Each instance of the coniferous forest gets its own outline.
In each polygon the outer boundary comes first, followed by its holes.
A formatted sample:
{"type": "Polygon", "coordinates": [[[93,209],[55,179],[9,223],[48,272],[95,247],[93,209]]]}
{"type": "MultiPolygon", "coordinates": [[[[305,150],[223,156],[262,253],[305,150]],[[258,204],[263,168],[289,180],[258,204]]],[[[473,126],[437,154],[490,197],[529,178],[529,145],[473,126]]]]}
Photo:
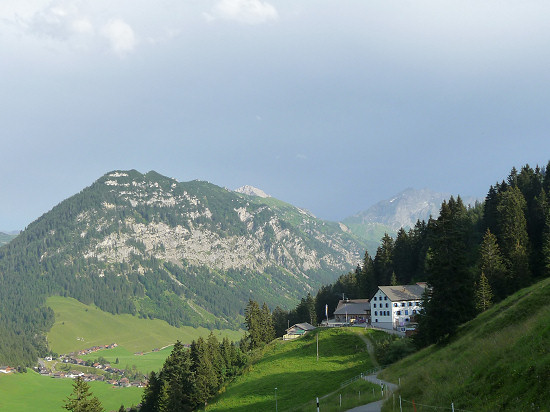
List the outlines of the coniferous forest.
{"type": "MultiPolygon", "coordinates": [[[[379,285],[408,284],[417,281],[427,281],[430,287],[424,302],[424,311],[419,317],[419,332],[415,339],[419,346],[441,341],[452,335],[460,324],[472,318],[480,311],[521,288],[550,275],[550,163],[545,167],[523,166],[519,171],[513,168],[507,177],[489,188],[484,202],[465,206],[459,196],[442,203],[439,216],[417,222],[414,228],[399,230],[395,239],[387,235],[383,237],[374,258],[365,253],[363,262],[353,271],[343,275],[333,284],[321,287],[315,296],[304,297],[295,309],[289,311],[277,306],[272,313],[272,324],[278,337],[289,325],[298,322],[318,322],[325,317],[325,303],[332,314],[340,298],[371,298],[379,285]]],[[[38,356],[44,356],[48,351],[45,334],[53,325],[54,315],[45,305],[46,296],[57,294],[73,296],[86,303],[94,302],[113,313],[136,313],[132,298],[144,295],[144,285],[139,282],[125,282],[117,276],[99,276],[79,277],[79,257],[72,261],[48,259],[44,252],[47,245],[35,241],[44,233],[53,233],[43,242],[55,242],[60,246],[71,241],[63,230],[55,230],[56,219],[35,221],[32,231],[25,231],[11,243],[0,249],[0,363],[12,365],[33,365],[38,356]],[[54,271],[57,277],[54,283],[50,276],[54,271]]],[[[62,221],[82,209],[74,200],[56,211],[55,218],[62,221]]],[[[164,305],[172,310],[163,317],[178,325],[178,308],[166,301],[164,305]]],[[[155,294],[155,281],[145,287],[149,293],[155,294]]],[[[104,200],[91,198],[87,200],[97,203],[104,200]]]]}
{"type": "MultiPolygon", "coordinates": [[[[374,259],[365,252],[364,261],[354,271],[343,275],[335,283],[321,287],[314,300],[316,318],[319,323],[325,316],[325,304],[329,305],[329,313],[333,312],[341,298],[371,298],[379,285],[408,284],[419,281],[427,281],[429,288],[424,298],[424,309],[418,318],[419,326],[415,341],[419,347],[442,341],[453,335],[459,325],[473,318],[476,314],[520,289],[550,275],[550,161],[545,168],[524,166],[519,171],[514,167],[507,178],[491,186],[483,203],[464,205],[460,197],[452,197],[441,205],[440,216],[417,222],[414,228],[408,230],[400,229],[395,239],[387,235],[382,238],[374,259]]],[[[281,312],[277,307],[278,318],[274,315],[276,331],[280,334],[281,324],[277,319],[285,319],[297,311],[281,312]]]]}

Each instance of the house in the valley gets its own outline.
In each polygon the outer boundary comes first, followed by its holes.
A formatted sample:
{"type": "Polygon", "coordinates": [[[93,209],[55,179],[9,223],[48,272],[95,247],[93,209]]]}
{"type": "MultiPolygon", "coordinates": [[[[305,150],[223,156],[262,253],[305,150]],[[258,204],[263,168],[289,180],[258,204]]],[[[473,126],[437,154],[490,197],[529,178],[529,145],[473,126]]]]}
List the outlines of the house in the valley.
{"type": "Polygon", "coordinates": [[[369,299],[347,299],[343,300],[340,300],[334,312],[334,322],[351,323],[370,323],[371,315],[371,305],[369,299]]]}
{"type": "Polygon", "coordinates": [[[8,374],[11,373],[15,372],[15,368],[14,368],[7,366],[0,366],[0,373],[8,374]]]}
{"type": "Polygon", "coordinates": [[[283,335],[283,340],[290,340],[295,339],[306,334],[309,331],[316,329],[316,327],[306,322],[302,323],[299,323],[291,326],[290,328],[286,329],[286,333],[287,334],[283,335]]]}
{"type": "Polygon", "coordinates": [[[386,286],[379,286],[377,291],[370,301],[371,305],[371,310],[372,326],[388,329],[403,329],[410,323],[415,321],[416,315],[420,312],[422,303],[422,296],[426,288],[425,282],[420,284],[410,285],[386,286]]]}

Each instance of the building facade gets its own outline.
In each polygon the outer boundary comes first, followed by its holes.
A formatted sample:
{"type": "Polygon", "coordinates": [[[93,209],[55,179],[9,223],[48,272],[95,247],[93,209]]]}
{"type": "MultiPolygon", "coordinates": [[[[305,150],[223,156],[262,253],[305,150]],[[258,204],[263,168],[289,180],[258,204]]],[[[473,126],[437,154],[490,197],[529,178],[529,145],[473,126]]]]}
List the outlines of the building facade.
{"type": "Polygon", "coordinates": [[[416,316],[420,311],[422,307],[422,296],[425,290],[425,283],[413,285],[380,286],[371,300],[371,308],[372,326],[388,329],[402,329],[415,320],[416,316]]]}

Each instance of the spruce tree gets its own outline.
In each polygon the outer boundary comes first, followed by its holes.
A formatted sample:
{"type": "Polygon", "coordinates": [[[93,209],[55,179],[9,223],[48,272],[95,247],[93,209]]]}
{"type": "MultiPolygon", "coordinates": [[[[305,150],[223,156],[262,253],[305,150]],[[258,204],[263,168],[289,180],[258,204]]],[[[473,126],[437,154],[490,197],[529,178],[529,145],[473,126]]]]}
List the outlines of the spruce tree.
{"type": "Polygon", "coordinates": [[[63,408],[73,412],[103,412],[104,410],[98,398],[91,393],[89,385],[79,376],[74,380],[72,392],[64,402],[63,408]]]}
{"type": "Polygon", "coordinates": [[[381,245],[378,247],[374,262],[374,273],[377,286],[385,285],[389,285],[391,281],[391,275],[394,270],[393,265],[393,253],[394,243],[392,238],[386,232],[381,241],[381,245]]]}
{"type": "Polygon", "coordinates": [[[248,342],[248,349],[251,350],[259,347],[263,345],[262,332],[262,316],[260,308],[258,303],[254,300],[250,299],[245,310],[245,322],[248,332],[246,338],[248,342]]]}
{"type": "Polygon", "coordinates": [[[511,275],[512,282],[511,289],[507,293],[511,293],[528,284],[530,278],[529,259],[529,240],[527,230],[527,224],[525,215],[526,211],[526,202],[523,195],[517,186],[510,186],[507,190],[499,194],[499,200],[497,208],[498,212],[498,235],[499,243],[507,260],[507,265],[511,275]]]}
{"type": "Polygon", "coordinates": [[[504,263],[504,260],[499,248],[496,236],[488,229],[487,229],[480,248],[480,265],[481,270],[485,275],[495,294],[495,297],[499,300],[507,296],[507,291],[511,288],[508,286],[509,282],[509,278],[507,269],[504,263]]]}
{"type": "Polygon", "coordinates": [[[372,259],[367,251],[365,251],[361,273],[358,280],[358,288],[359,290],[358,297],[362,298],[366,298],[370,299],[377,291],[377,285],[374,273],[374,264],[372,259]]]}
{"type": "Polygon", "coordinates": [[[544,277],[550,277],[550,210],[547,210],[546,217],[542,237],[541,256],[542,266],[541,270],[544,277]]]}
{"type": "Polygon", "coordinates": [[[264,302],[261,309],[262,335],[262,339],[264,343],[268,343],[275,339],[275,332],[273,324],[272,317],[271,313],[266,303],[264,302]]]}
{"type": "Polygon", "coordinates": [[[453,334],[460,324],[470,319],[475,315],[474,292],[474,283],[468,267],[466,239],[468,238],[466,214],[466,210],[459,196],[456,201],[452,196],[448,202],[443,202],[438,219],[434,223],[433,234],[430,242],[431,246],[428,256],[428,284],[431,289],[424,303],[424,307],[419,328],[425,343],[431,343],[439,341],[453,334]]]}
{"type": "Polygon", "coordinates": [[[476,309],[481,312],[487,310],[492,304],[492,297],[493,297],[490,285],[488,280],[483,271],[480,276],[479,280],[477,284],[476,297],[476,309]]]}

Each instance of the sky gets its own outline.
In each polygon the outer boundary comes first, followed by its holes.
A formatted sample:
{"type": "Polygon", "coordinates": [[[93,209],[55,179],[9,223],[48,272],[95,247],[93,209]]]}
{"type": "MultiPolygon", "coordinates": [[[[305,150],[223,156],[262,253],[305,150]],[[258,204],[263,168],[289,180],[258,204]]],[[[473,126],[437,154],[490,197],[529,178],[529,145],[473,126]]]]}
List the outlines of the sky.
{"type": "Polygon", "coordinates": [[[512,167],[546,165],[550,158],[550,2],[533,0],[298,0],[1,0],[0,5],[0,230],[19,230],[63,200],[85,188],[109,171],[135,169],[143,173],[153,170],[181,181],[204,180],[232,189],[248,184],[328,220],[340,220],[410,187],[483,198],[491,184],[506,178],[512,167]]]}

